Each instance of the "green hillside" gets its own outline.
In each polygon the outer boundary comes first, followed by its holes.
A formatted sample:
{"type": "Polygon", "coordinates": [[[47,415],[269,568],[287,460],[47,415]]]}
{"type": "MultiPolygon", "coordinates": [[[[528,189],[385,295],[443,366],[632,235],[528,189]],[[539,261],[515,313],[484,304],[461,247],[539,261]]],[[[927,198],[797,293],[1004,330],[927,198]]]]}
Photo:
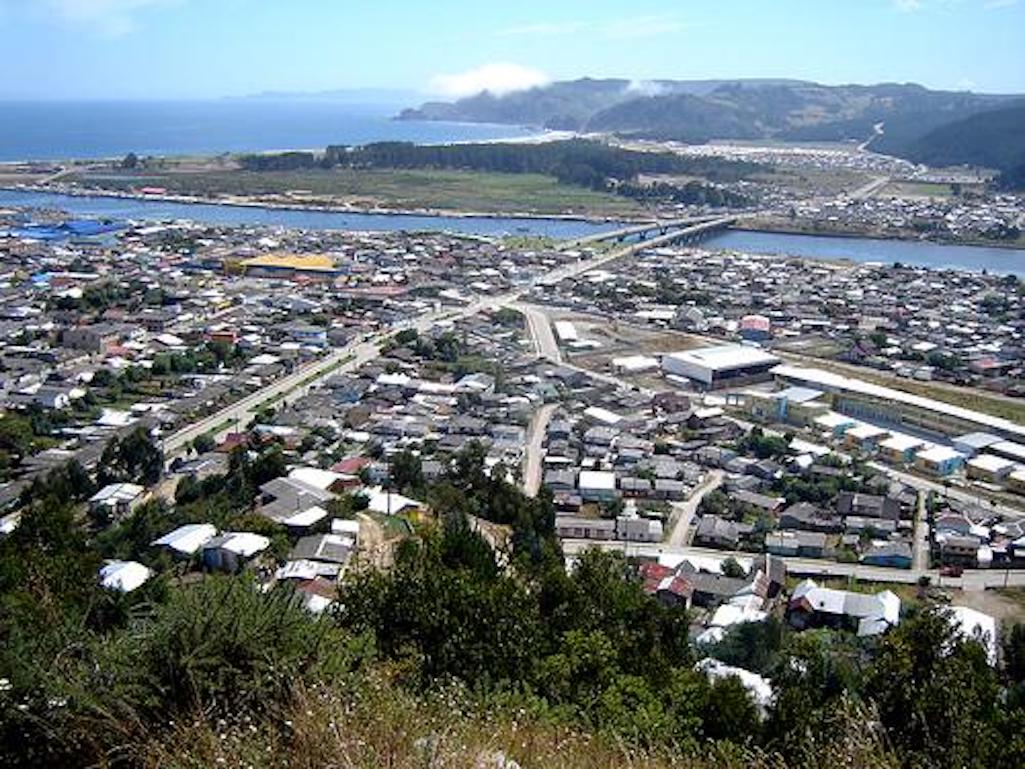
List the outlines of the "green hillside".
{"type": "Polygon", "coordinates": [[[1025,131],[1022,121],[1022,97],[931,90],[915,84],[895,84],[826,86],[802,81],[660,81],[639,85],[623,80],[583,80],[557,83],[499,97],[484,93],[451,103],[430,103],[400,115],[405,119],[452,120],[542,126],[546,128],[604,132],[696,143],[717,139],[771,139],[791,141],[861,141],[872,136],[880,124],[884,130],[872,146],[874,150],[936,165],[967,163],[1006,170],[1021,162],[1020,148],[1025,131]]]}
{"type": "Polygon", "coordinates": [[[1013,107],[985,112],[936,128],[904,148],[903,153],[912,160],[934,166],[969,165],[995,169],[1009,173],[1006,181],[1012,181],[1017,168],[1019,184],[1021,171],[1025,163],[1025,103],[1013,107]]]}

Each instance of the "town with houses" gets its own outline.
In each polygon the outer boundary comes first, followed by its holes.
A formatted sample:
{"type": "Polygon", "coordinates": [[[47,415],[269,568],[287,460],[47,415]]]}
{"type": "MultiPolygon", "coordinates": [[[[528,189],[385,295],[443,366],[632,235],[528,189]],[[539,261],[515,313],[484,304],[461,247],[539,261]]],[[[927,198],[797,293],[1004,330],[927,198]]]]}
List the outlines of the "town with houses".
{"type": "Polygon", "coordinates": [[[1025,0],[880,0],[862,3],[305,3],[172,0],[0,0],[0,509],[0,769],[1022,769],[1025,765],[1025,87],[1025,0]]]}
{"type": "Polygon", "coordinates": [[[1025,227],[1025,198],[1019,193],[987,190],[985,173],[967,168],[936,169],[870,150],[872,146],[771,146],[720,141],[693,145],[674,142],[631,142],[622,145],[652,151],[667,149],[682,156],[749,163],[773,169],[772,175],[720,184],[759,209],[754,227],[828,235],[871,234],[886,237],[932,240],[942,242],[1015,242],[1025,227]]]}
{"type": "MultiPolygon", "coordinates": [[[[291,581],[316,613],[335,602],[335,585],[356,562],[388,563],[395,545],[432,511],[425,492],[468,454],[533,497],[549,498],[569,567],[589,547],[624,552],[647,592],[666,602],[694,609],[692,633],[699,643],[715,643],[730,627],[781,612],[795,629],[829,626],[873,636],[900,622],[903,591],[913,586],[941,601],[991,588],[1025,585],[1025,431],[1022,290],[1017,278],[906,266],[805,260],[707,249],[700,244],[651,246],[593,239],[586,243],[446,234],[322,232],[170,222],[122,225],[12,209],[0,213],[0,478],[0,537],[16,529],[33,482],[72,462],[100,480],[87,502],[96,527],[123,525],[160,498],[171,512],[96,575],[110,590],[130,592],[163,568],[183,578],[209,572],[250,570],[264,584],[291,581]],[[232,475],[243,462],[256,463],[249,513],[228,523],[176,515],[205,483],[232,475]],[[160,457],[156,470],[114,477],[106,468],[140,434],[160,457]]],[[[961,601],[953,609],[958,621],[996,637],[998,620],[961,601]]],[[[474,521],[499,553],[510,536],[505,527],[474,521]]]]}

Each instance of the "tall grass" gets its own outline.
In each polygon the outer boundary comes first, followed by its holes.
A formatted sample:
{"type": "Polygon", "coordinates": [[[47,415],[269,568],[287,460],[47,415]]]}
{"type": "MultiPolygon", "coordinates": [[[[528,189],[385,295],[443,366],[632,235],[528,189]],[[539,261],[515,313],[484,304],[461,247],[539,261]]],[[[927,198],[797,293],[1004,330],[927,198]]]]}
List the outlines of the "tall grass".
{"type": "Polygon", "coordinates": [[[384,675],[374,674],[357,687],[341,688],[317,684],[297,691],[290,707],[275,719],[224,721],[199,717],[141,746],[140,761],[146,768],[203,769],[222,766],[231,767],[313,769],[381,769],[509,769],[516,766],[534,769],[723,769],[895,769],[899,765],[879,740],[865,715],[853,706],[837,720],[828,741],[797,762],[727,743],[712,743],[688,752],[668,748],[646,751],[602,735],[585,733],[517,709],[490,710],[467,705],[466,699],[456,692],[415,695],[393,685],[384,675]]]}

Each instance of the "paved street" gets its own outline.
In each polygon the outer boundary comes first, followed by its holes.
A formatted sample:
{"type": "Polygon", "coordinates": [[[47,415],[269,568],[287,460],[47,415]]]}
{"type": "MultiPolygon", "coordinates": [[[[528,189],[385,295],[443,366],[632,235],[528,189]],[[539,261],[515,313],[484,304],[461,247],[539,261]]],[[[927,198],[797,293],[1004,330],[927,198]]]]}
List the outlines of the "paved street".
{"type": "Polygon", "coordinates": [[[927,512],[925,503],[926,493],[919,489],[914,522],[914,531],[912,545],[912,565],[915,570],[924,570],[928,568],[930,551],[929,545],[927,512]]]}
{"type": "Polygon", "coordinates": [[[533,340],[537,355],[554,363],[562,363],[562,355],[553,331],[549,316],[542,309],[532,305],[517,303],[512,308],[519,310],[525,317],[527,321],[527,326],[533,340]]]}
{"type": "Polygon", "coordinates": [[[670,519],[668,535],[664,540],[667,545],[677,547],[689,544],[688,534],[694,516],[701,502],[705,496],[721,486],[724,479],[724,472],[718,469],[710,472],[707,478],[694,492],[688,500],[672,503],[673,511],[670,519]]]}
{"type": "Polygon", "coordinates": [[[533,415],[527,431],[523,475],[523,487],[526,494],[532,497],[536,496],[541,486],[543,473],[543,444],[549,422],[558,404],[544,404],[533,415]]]}
{"type": "Polygon", "coordinates": [[[354,344],[341,348],[285,377],[188,426],[165,437],[163,444],[165,460],[169,460],[181,453],[187,452],[191,441],[203,434],[210,433],[219,438],[238,427],[244,428],[259,412],[268,400],[291,402],[300,396],[312,386],[337,371],[351,370],[379,355],[379,345],[369,341],[354,344]],[[309,379],[308,383],[300,388],[301,383],[309,379]],[[351,360],[340,363],[350,356],[351,360]]]}

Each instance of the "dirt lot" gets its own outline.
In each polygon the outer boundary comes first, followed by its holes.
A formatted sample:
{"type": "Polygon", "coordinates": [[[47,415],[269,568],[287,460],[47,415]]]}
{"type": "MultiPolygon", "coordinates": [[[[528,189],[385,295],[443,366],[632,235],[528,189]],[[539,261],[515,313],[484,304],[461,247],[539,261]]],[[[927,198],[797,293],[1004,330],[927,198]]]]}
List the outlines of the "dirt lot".
{"type": "MultiPolygon", "coordinates": [[[[601,346],[598,350],[577,352],[566,351],[568,361],[578,366],[599,372],[612,373],[611,362],[614,358],[636,355],[656,356],[665,352],[686,350],[709,345],[709,341],[701,337],[677,331],[650,326],[617,322],[578,313],[554,311],[550,313],[553,320],[568,320],[574,324],[581,339],[600,342],[601,346]]],[[[656,370],[621,377],[633,384],[654,389],[662,389],[667,385],[656,370]]]]}
{"type": "Polygon", "coordinates": [[[953,591],[951,604],[957,606],[963,606],[983,612],[992,616],[1000,623],[1007,621],[1025,621],[1025,590],[1019,589],[1004,589],[969,592],[953,591]]]}
{"type": "Polygon", "coordinates": [[[392,565],[394,558],[394,549],[406,530],[395,518],[388,519],[383,516],[376,516],[366,513],[362,513],[357,516],[360,524],[359,541],[359,555],[366,562],[380,568],[387,568],[392,565]]]}

